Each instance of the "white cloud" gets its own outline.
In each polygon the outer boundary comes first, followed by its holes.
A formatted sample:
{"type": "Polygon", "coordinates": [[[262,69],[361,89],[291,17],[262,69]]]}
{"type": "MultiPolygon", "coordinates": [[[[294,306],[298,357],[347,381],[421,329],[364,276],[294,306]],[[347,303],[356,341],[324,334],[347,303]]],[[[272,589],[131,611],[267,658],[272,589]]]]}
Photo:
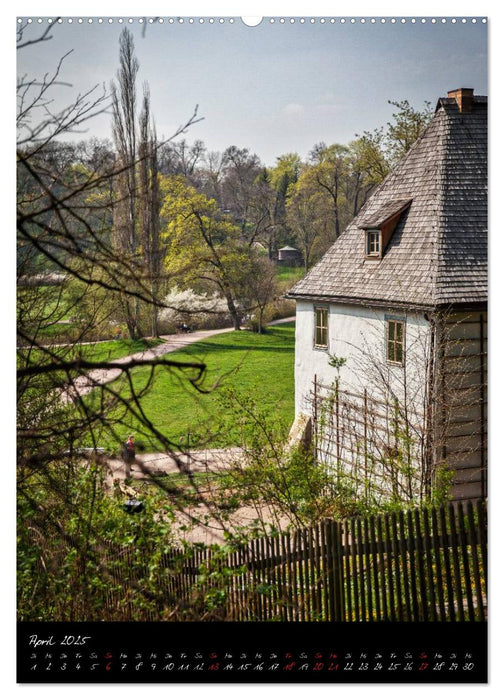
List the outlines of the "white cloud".
{"type": "Polygon", "coordinates": [[[282,110],[283,113],[288,115],[295,116],[302,114],[304,111],[304,105],[297,103],[289,103],[283,107],[282,110]]]}
{"type": "Polygon", "coordinates": [[[334,93],[330,91],[326,91],[326,92],[322,94],[320,98],[320,102],[323,104],[327,104],[327,103],[331,104],[335,102],[335,97],[334,93]]]}
{"type": "Polygon", "coordinates": [[[318,114],[329,115],[334,115],[338,114],[342,112],[342,106],[339,104],[319,104],[314,107],[318,114]]]}

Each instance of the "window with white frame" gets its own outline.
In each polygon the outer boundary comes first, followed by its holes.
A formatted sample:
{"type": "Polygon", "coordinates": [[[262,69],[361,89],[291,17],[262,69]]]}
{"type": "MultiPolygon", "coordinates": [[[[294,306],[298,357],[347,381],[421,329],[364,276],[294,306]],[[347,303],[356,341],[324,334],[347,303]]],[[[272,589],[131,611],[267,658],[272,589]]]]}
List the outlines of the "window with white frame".
{"type": "Polygon", "coordinates": [[[315,329],[314,344],[316,348],[328,348],[328,308],[324,307],[315,307],[315,329]]]}
{"type": "Polygon", "coordinates": [[[405,349],[404,345],[405,337],[405,323],[403,320],[393,319],[387,319],[386,324],[386,352],[387,362],[398,365],[403,365],[404,361],[405,349]]]}
{"type": "Polygon", "coordinates": [[[376,229],[366,230],[366,256],[371,257],[381,257],[381,231],[376,229]]]}

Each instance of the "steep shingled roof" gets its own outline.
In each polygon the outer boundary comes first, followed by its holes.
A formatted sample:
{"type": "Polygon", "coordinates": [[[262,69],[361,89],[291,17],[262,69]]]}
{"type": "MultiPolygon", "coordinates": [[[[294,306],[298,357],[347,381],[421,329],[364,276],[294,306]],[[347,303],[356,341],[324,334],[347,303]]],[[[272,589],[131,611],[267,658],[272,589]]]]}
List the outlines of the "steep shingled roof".
{"type": "Polygon", "coordinates": [[[446,304],[473,304],[487,301],[487,98],[475,96],[471,112],[461,113],[454,98],[442,98],[438,101],[437,110],[426,130],[396,167],[377,188],[355,218],[316,266],[290,290],[288,297],[379,303],[387,302],[430,307],[446,304]],[[364,226],[383,217],[383,212],[409,199],[412,203],[401,216],[381,260],[366,260],[364,254],[364,226]]]}

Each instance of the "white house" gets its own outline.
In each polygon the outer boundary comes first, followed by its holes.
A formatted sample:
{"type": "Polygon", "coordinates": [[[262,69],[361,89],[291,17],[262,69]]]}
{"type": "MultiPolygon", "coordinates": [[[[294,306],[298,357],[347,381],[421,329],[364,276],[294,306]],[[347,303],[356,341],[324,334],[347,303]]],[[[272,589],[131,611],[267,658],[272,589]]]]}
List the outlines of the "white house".
{"type": "Polygon", "coordinates": [[[474,96],[471,89],[462,88],[439,100],[431,122],[412,148],[369,198],[359,213],[322,259],[288,294],[296,300],[296,415],[311,417],[319,457],[355,480],[357,490],[369,488],[370,479],[386,494],[393,490],[412,498],[427,494],[446,469],[453,471],[451,493],[454,500],[486,497],[486,431],[487,215],[487,97],[474,96]]]}

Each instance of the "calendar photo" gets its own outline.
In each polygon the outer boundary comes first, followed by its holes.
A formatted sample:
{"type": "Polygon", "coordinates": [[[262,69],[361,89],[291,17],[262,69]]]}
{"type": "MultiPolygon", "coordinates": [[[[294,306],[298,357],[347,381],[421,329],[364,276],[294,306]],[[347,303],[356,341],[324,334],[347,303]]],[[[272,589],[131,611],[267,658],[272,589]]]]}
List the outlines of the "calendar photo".
{"type": "Polygon", "coordinates": [[[485,683],[487,679],[487,499],[488,495],[487,402],[487,111],[488,107],[487,18],[479,16],[102,16],[23,16],[17,18],[16,280],[17,434],[17,650],[19,683],[485,683]]]}

